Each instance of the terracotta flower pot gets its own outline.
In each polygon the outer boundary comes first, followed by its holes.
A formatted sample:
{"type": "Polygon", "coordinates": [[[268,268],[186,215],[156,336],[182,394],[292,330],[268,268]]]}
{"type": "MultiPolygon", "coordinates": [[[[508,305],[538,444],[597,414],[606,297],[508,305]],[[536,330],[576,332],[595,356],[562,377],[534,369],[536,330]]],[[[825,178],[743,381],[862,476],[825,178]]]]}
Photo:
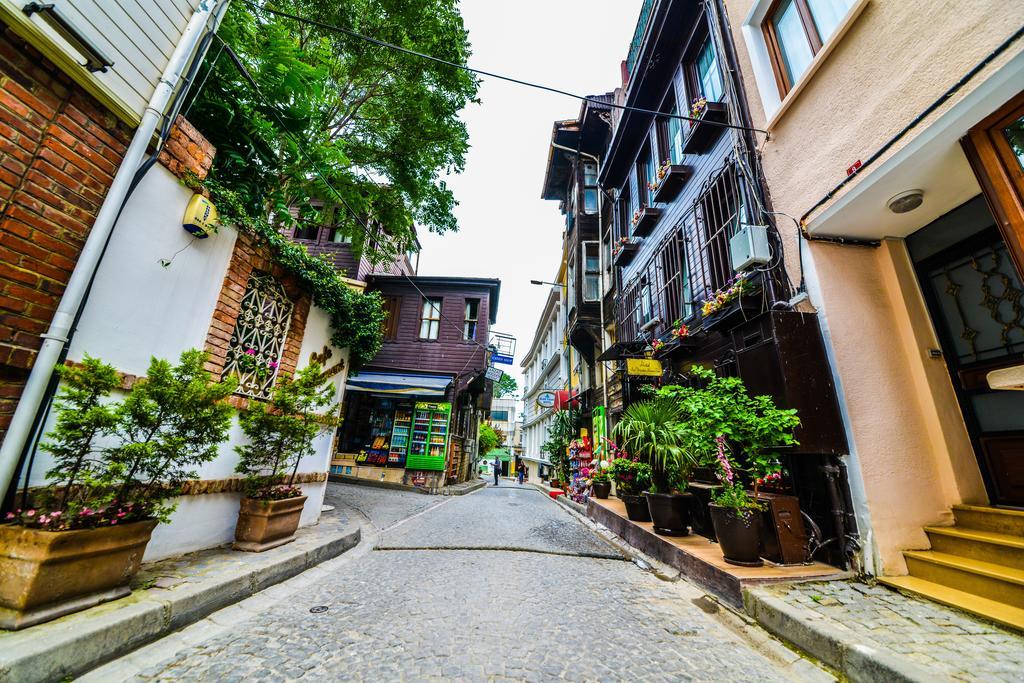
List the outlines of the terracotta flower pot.
{"type": "Polygon", "coordinates": [[[635,494],[619,493],[619,497],[623,502],[625,506],[628,520],[642,522],[651,522],[651,516],[647,501],[643,495],[635,494]]]}
{"type": "Polygon", "coordinates": [[[11,525],[0,525],[0,628],[21,629],[127,595],[131,592],[128,583],[139,569],[143,555],[157,521],[147,520],[117,526],[67,531],[48,531],[11,525]]]}
{"type": "Polygon", "coordinates": [[[726,563],[744,566],[756,567],[764,565],[760,555],[761,513],[757,510],[738,510],[711,503],[709,507],[713,524],[726,563]]]}
{"type": "Polygon", "coordinates": [[[655,532],[662,535],[685,536],[689,534],[690,514],[690,501],[692,497],[691,493],[675,494],[667,494],[644,492],[655,532]]]}
{"type": "Polygon", "coordinates": [[[595,497],[601,499],[607,499],[611,491],[611,484],[608,480],[603,482],[594,482],[592,486],[595,497]]]}
{"type": "Polygon", "coordinates": [[[236,525],[234,549],[252,552],[261,552],[293,541],[307,496],[300,496],[281,500],[258,500],[245,497],[241,500],[239,517],[236,525]]]}

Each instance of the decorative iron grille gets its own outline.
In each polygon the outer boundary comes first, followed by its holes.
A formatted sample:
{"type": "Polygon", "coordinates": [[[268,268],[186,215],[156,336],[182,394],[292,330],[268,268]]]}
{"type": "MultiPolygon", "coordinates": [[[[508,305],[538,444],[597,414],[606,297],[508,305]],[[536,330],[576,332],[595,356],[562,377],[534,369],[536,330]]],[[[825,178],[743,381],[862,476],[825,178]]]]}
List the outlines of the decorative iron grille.
{"type": "Polygon", "coordinates": [[[250,278],[242,300],[241,311],[231,338],[225,368],[226,372],[235,374],[240,379],[237,393],[259,399],[269,399],[276,378],[294,307],[283,288],[271,275],[255,272],[250,278]]]}
{"type": "Polygon", "coordinates": [[[670,234],[660,242],[644,265],[632,273],[630,281],[623,288],[617,314],[620,341],[630,341],[646,337],[648,332],[658,335],[676,321],[693,321],[700,313],[700,303],[709,298],[735,275],[731,265],[729,241],[742,222],[751,222],[749,208],[755,205],[750,189],[734,163],[730,162],[717,173],[707,179],[693,204],[680,219],[670,234]]]}

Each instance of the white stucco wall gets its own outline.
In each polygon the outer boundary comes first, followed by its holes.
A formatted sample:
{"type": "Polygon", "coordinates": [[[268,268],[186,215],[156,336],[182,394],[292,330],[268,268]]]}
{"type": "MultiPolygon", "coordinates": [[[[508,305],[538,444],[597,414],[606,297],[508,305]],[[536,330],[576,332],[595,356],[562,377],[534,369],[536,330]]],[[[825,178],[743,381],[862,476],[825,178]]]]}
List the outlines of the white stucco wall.
{"type": "MultiPolygon", "coordinates": [[[[205,240],[195,240],[180,227],[184,209],[192,194],[168,170],[157,164],[150,170],[125,208],[98,274],[69,353],[70,360],[80,361],[87,352],[128,374],[145,375],[152,355],[174,361],[186,349],[203,347],[237,236],[233,227],[223,227],[217,235],[205,240]],[[169,268],[159,263],[174,258],[169,268]]],[[[231,542],[239,506],[239,494],[207,494],[181,497],[170,523],[157,526],[143,559],[158,559],[231,542]]],[[[327,367],[343,362],[346,368],[332,377],[340,402],[347,376],[348,351],[330,347],[329,315],[315,306],[310,309],[301,346],[298,368],[308,366],[312,353],[332,352],[327,367]]],[[[235,416],[228,440],[220,445],[218,457],[200,468],[199,479],[220,479],[234,476],[238,458],[234,447],[245,440],[235,416]]],[[[298,472],[326,472],[329,467],[333,428],[316,439],[316,453],[302,460],[298,472]]],[[[300,523],[304,526],[317,523],[325,491],[325,483],[302,484],[308,498],[300,523]]],[[[38,453],[30,476],[31,485],[42,485],[51,460],[43,453],[38,453]]],[[[51,429],[55,417],[51,413],[46,429],[51,429]]]]}

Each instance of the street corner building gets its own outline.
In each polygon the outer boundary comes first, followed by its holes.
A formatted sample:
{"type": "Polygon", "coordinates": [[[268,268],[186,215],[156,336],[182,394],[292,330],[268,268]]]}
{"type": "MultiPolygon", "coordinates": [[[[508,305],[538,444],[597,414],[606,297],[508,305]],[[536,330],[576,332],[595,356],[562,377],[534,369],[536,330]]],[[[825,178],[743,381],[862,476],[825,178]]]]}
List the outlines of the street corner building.
{"type": "Polygon", "coordinates": [[[370,364],[348,378],[343,418],[331,464],[332,474],[438,490],[447,483],[463,482],[477,474],[477,435],[480,422],[490,411],[494,383],[483,375],[489,364],[488,342],[499,304],[500,282],[495,279],[415,276],[379,273],[367,276],[368,288],[382,295],[386,312],[383,347],[370,364]]]}
{"type": "MultiPolygon", "coordinates": [[[[162,113],[176,111],[178,79],[201,61],[226,2],[190,0],[161,9],[152,3],[82,1],[22,12],[22,3],[0,0],[0,188],[4,201],[0,225],[0,467],[5,510],[30,499],[51,465],[51,457],[39,449],[37,436],[52,429],[56,411],[47,410],[46,389],[56,364],[79,364],[87,354],[115,366],[121,382],[114,398],[121,398],[146,374],[151,357],[175,360],[185,349],[205,349],[212,378],[236,376],[240,384],[230,403],[237,409],[268,397],[277,379],[315,362],[324,367],[335,388],[335,401],[344,398],[348,350],[332,346],[329,314],[316,305],[300,281],[277,264],[267,244],[227,224],[200,240],[189,233],[191,209],[205,200],[183,184],[184,178],[205,178],[217,152],[184,117],[160,124],[162,113]],[[246,372],[239,360],[249,352],[275,372],[263,377],[246,372]],[[155,163],[142,165],[155,135],[164,143],[155,163]]],[[[245,441],[235,416],[228,440],[219,446],[217,458],[202,466],[197,479],[184,482],[170,523],[158,525],[144,555],[146,562],[233,541],[242,490],[234,447],[245,441]]],[[[324,432],[314,442],[315,453],[300,461],[295,479],[307,498],[299,523],[304,526],[317,522],[326,486],[333,434],[324,432]]]]}

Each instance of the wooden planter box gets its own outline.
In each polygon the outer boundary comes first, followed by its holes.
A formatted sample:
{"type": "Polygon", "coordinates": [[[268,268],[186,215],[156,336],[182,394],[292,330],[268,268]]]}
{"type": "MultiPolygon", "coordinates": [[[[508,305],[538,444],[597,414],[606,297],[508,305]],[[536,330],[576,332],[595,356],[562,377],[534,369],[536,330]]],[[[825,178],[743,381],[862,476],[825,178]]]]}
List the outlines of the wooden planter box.
{"type": "Polygon", "coordinates": [[[648,207],[641,209],[641,216],[638,222],[633,225],[632,231],[634,236],[644,237],[650,235],[656,226],[662,213],[660,209],[648,207]]]}
{"type": "Polygon", "coordinates": [[[720,102],[709,102],[702,113],[699,121],[691,122],[691,127],[683,146],[684,153],[691,154],[700,154],[706,152],[718,138],[724,130],[723,126],[714,124],[719,123],[727,123],[728,116],[725,104],[720,102]]]}
{"type": "Polygon", "coordinates": [[[639,250],[639,244],[633,243],[629,243],[620,246],[617,252],[613,258],[613,262],[616,267],[626,267],[632,262],[639,250]]]}
{"type": "Polygon", "coordinates": [[[241,500],[239,516],[235,532],[236,542],[232,545],[233,549],[251,552],[261,552],[293,541],[307,496],[301,496],[280,500],[256,500],[245,497],[241,500]]]}
{"type": "Polygon", "coordinates": [[[654,201],[657,203],[667,203],[673,201],[678,195],[692,174],[692,167],[684,165],[673,164],[669,168],[668,172],[661,182],[654,194],[654,201]]]}
{"type": "Polygon", "coordinates": [[[130,594],[129,581],[138,572],[144,552],[157,521],[148,520],[117,526],[67,531],[48,531],[10,525],[0,526],[0,628],[16,630],[47,621],[130,594]]]}

